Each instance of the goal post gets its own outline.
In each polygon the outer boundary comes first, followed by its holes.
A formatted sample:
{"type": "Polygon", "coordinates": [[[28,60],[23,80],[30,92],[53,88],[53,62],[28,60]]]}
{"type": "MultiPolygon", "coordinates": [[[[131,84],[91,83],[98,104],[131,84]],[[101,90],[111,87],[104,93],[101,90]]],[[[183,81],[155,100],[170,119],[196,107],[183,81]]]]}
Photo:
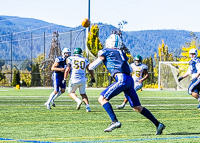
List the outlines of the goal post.
{"type": "Polygon", "coordinates": [[[185,78],[180,82],[178,82],[178,78],[181,76],[182,76],[187,72],[189,65],[189,60],[188,62],[184,62],[166,61],[160,61],[159,64],[158,82],[158,88],[159,90],[164,89],[168,89],[183,90],[187,90],[188,87],[190,83],[190,78],[189,76],[185,78]]]}

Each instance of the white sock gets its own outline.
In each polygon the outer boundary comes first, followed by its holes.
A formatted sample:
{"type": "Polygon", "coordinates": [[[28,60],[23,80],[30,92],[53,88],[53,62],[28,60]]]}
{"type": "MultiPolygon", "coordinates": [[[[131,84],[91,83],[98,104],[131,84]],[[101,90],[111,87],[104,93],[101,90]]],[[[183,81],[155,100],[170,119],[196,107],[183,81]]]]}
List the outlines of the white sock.
{"type": "Polygon", "coordinates": [[[54,91],[50,94],[49,98],[46,103],[49,104],[50,104],[55,95],[54,91]]]}
{"type": "Polygon", "coordinates": [[[88,103],[86,106],[87,107],[85,108],[90,107],[88,103]]]}
{"type": "Polygon", "coordinates": [[[54,97],[52,101],[53,101],[63,93],[60,91],[54,96],[54,97]]]}
{"type": "Polygon", "coordinates": [[[123,101],[122,106],[124,107],[126,105],[123,101]]]}
{"type": "Polygon", "coordinates": [[[78,103],[81,102],[82,102],[78,97],[74,100],[78,103]]]}
{"type": "Polygon", "coordinates": [[[198,99],[199,103],[200,101],[200,96],[198,99]]]}

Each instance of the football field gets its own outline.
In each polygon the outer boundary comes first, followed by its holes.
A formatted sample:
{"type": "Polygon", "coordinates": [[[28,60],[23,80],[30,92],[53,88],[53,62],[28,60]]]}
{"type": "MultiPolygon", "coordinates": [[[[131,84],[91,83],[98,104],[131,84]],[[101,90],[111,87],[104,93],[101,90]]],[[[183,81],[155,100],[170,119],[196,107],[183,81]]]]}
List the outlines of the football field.
{"type": "MultiPolygon", "coordinates": [[[[108,143],[112,142],[121,143],[129,143],[133,142],[144,143],[148,142],[153,143],[187,143],[191,142],[200,143],[200,110],[197,110],[198,102],[185,91],[176,91],[164,90],[160,91],[154,90],[144,90],[138,93],[141,102],[143,106],[149,109],[160,122],[164,123],[166,127],[162,135],[155,135],[156,131],[155,127],[151,122],[141,115],[137,113],[128,105],[123,110],[116,109],[116,106],[122,104],[125,95],[121,94],[110,100],[110,101],[117,116],[123,127],[116,129],[109,133],[104,133],[104,129],[110,125],[111,121],[109,117],[103,108],[98,102],[98,98],[103,89],[87,89],[87,93],[89,100],[92,112],[86,112],[84,102],[82,105],[80,110],[76,110],[76,102],[74,101],[65,93],[56,99],[56,107],[52,107],[52,110],[47,110],[44,104],[52,91],[51,89],[23,88],[19,90],[15,90],[14,88],[0,88],[0,142],[22,142],[45,143],[51,142],[52,143],[58,142],[71,143],[99,143],[103,142],[108,143]]],[[[77,95],[81,98],[79,94],[77,95]]]]}

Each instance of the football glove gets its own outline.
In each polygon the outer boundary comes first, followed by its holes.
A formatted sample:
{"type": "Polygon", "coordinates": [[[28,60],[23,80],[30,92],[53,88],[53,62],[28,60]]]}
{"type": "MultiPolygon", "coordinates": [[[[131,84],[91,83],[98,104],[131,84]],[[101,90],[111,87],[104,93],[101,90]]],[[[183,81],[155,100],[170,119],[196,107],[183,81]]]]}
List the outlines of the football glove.
{"type": "Polygon", "coordinates": [[[179,77],[178,80],[179,83],[183,78],[184,77],[179,77]]]}
{"type": "Polygon", "coordinates": [[[198,78],[196,77],[192,79],[191,82],[193,82],[198,78]]]}
{"type": "Polygon", "coordinates": [[[93,77],[91,80],[92,83],[95,83],[95,79],[93,77]]]}
{"type": "Polygon", "coordinates": [[[66,83],[66,79],[63,79],[62,82],[64,85],[66,83]]]}

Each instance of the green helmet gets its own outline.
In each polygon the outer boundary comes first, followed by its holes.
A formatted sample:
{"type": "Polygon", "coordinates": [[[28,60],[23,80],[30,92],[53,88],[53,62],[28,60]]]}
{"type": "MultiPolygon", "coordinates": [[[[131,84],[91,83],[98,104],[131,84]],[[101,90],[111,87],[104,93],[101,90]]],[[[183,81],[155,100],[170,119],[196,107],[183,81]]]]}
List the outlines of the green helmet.
{"type": "Polygon", "coordinates": [[[136,66],[140,66],[138,65],[142,64],[142,57],[140,55],[136,55],[134,58],[134,62],[136,66]],[[139,62],[136,62],[137,61],[139,62]]]}
{"type": "Polygon", "coordinates": [[[73,54],[76,55],[81,55],[82,53],[82,49],[78,47],[76,49],[75,47],[73,54]]]}

